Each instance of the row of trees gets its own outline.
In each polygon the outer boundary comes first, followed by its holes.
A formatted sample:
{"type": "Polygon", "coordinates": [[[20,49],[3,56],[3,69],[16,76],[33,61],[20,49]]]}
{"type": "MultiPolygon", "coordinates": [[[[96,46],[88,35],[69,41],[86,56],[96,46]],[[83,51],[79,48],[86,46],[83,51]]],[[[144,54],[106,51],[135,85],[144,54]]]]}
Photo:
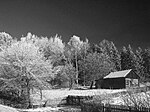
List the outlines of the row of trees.
{"type": "Polygon", "coordinates": [[[89,43],[88,38],[83,41],[79,38],[81,37],[74,36],[70,38],[69,42],[65,43],[58,35],[49,38],[45,37],[39,37],[30,33],[22,37],[18,40],[14,38],[10,35],[4,32],[0,32],[0,78],[1,88],[0,86],[1,92],[5,90],[10,89],[16,90],[18,96],[22,95],[27,96],[26,98],[30,106],[30,90],[33,88],[43,89],[44,88],[50,88],[56,85],[60,87],[65,86],[69,86],[70,90],[74,85],[74,84],[87,85],[93,84],[93,81],[99,78],[106,76],[109,72],[122,70],[129,69],[133,69],[141,78],[141,80],[149,79],[150,69],[150,49],[143,49],[139,48],[133,50],[129,44],[128,48],[124,47],[119,51],[112,41],[103,40],[98,44],[93,44],[89,43]]]}

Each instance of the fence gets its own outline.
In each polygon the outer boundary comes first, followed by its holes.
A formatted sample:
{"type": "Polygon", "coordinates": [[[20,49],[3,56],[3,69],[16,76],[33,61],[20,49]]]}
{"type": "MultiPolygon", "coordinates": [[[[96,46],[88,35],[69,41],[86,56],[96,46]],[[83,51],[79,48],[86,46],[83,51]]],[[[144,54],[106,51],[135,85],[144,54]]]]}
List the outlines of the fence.
{"type": "Polygon", "coordinates": [[[84,102],[82,101],[89,100],[93,99],[93,96],[74,96],[68,95],[68,97],[66,99],[66,104],[69,105],[80,105],[84,102]]]}
{"type": "Polygon", "coordinates": [[[130,106],[116,105],[112,105],[108,104],[104,105],[105,104],[98,104],[97,102],[97,104],[93,102],[94,103],[90,102],[91,103],[84,102],[81,106],[81,112],[150,112],[150,108],[138,107],[138,108],[130,106]]]}

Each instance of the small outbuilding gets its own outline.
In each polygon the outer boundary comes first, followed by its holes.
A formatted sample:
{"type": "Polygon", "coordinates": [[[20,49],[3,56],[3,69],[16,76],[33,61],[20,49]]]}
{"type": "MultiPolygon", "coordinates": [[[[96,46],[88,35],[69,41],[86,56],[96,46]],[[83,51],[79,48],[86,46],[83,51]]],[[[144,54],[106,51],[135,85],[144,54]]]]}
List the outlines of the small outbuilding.
{"type": "Polygon", "coordinates": [[[139,76],[131,69],[127,70],[120,71],[114,72],[112,72],[108,75],[106,76],[102,79],[97,80],[96,83],[96,88],[112,89],[116,89],[131,88],[138,87],[139,85],[139,76]]]}

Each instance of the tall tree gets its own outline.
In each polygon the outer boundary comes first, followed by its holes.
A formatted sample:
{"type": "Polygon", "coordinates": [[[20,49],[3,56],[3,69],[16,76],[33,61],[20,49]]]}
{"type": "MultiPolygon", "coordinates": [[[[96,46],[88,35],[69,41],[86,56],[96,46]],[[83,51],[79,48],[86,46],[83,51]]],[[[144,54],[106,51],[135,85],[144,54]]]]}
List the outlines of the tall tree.
{"type": "Polygon", "coordinates": [[[143,52],[142,48],[138,47],[138,49],[136,49],[136,53],[135,53],[137,58],[136,59],[138,64],[137,69],[137,73],[140,77],[140,78],[143,82],[146,78],[144,74],[145,74],[144,71],[145,67],[144,66],[144,61],[143,57],[144,51],[143,52]]]}
{"type": "Polygon", "coordinates": [[[150,72],[150,49],[148,48],[149,49],[145,49],[143,52],[142,58],[143,58],[144,74],[146,79],[149,80],[150,78],[150,74],[149,76],[150,72]]]}
{"type": "Polygon", "coordinates": [[[91,53],[96,53],[94,52],[101,53],[102,52],[100,46],[98,46],[98,45],[94,43],[90,46],[89,51],[91,53]]]}
{"type": "Polygon", "coordinates": [[[127,50],[124,46],[121,53],[121,62],[122,70],[131,69],[138,75],[140,75],[140,68],[139,70],[140,66],[140,59],[139,58],[141,57],[138,58],[136,54],[136,53],[133,52],[133,50],[129,44],[128,48],[127,50]]]}
{"type": "Polygon", "coordinates": [[[73,35],[75,36],[71,37],[68,43],[68,46],[70,50],[72,56],[70,57],[74,58],[71,60],[75,60],[76,75],[76,82],[78,85],[78,77],[79,79],[78,75],[79,77],[78,68],[79,70],[78,65],[78,56],[79,56],[81,52],[81,48],[83,45],[83,41],[80,40],[80,37],[73,35]]]}
{"type": "Polygon", "coordinates": [[[122,48],[121,55],[121,69],[124,70],[129,69],[128,66],[128,60],[129,62],[128,57],[128,52],[125,46],[122,48]]]}
{"type": "Polygon", "coordinates": [[[121,61],[120,54],[114,43],[112,41],[104,40],[99,43],[99,48],[101,51],[102,52],[107,55],[108,55],[111,61],[115,64],[115,69],[118,70],[116,71],[121,70],[121,61]]]}
{"type": "Polygon", "coordinates": [[[86,77],[85,78],[86,84],[92,83],[91,84],[91,88],[93,84],[93,82],[97,79],[102,78],[108,74],[109,72],[113,71],[114,67],[114,64],[110,61],[109,56],[105,55],[107,54],[99,53],[90,53],[85,60],[86,61],[82,61],[81,64],[86,73],[86,77]]]}
{"type": "Polygon", "coordinates": [[[83,68],[85,67],[79,67],[84,65],[85,64],[81,65],[83,61],[85,63],[86,58],[89,52],[90,45],[88,41],[88,39],[86,39],[85,43],[84,41],[81,47],[81,51],[80,58],[78,62],[79,70],[79,77],[80,81],[79,79],[80,82],[79,83],[84,85],[85,87],[85,79],[86,73],[84,69],[83,68]]]}

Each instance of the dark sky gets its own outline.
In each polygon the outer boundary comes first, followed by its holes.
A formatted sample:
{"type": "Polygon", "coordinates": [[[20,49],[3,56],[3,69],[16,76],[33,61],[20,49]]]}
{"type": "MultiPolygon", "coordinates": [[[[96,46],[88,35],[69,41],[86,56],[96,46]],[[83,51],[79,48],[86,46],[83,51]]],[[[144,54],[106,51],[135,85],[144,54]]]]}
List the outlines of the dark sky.
{"type": "Polygon", "coordinates": [[[83,39],[88,38],[91,43],[97,43],[104,39],[107,39],[113,41],[117,47],[122,47],[123,45],[127,46],[129,44],[134,47],[139,47],[137,46],[146,47],[150,47],[150,4],[147,2],[150,0],[0,0],[0,31],[4,31],[9,33],[13,36],[18,38],[22,35],[26,35],[27,32],[31,32],[39,36],[43,35],[48,37],[53,36],[57,34],[61,35],[63,40],[68,41],[72,35],[77,35],[83,39]]]}

